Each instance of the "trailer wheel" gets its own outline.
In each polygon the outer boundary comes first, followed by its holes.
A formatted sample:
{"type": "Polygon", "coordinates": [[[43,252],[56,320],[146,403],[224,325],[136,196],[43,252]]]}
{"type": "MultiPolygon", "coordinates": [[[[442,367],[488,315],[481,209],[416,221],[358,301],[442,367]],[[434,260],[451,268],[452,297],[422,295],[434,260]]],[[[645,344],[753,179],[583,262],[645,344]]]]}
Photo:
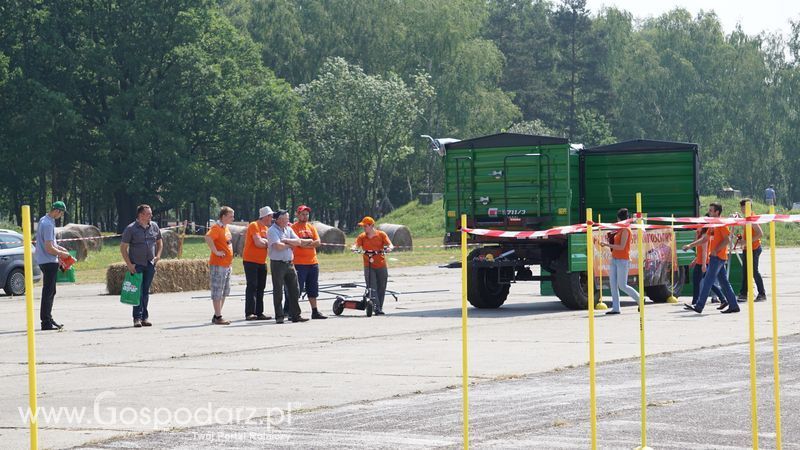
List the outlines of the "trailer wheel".
{"type": "Polygon", "coordinates": [[[484,309],[495,309],[500,307],[506,300],[510,289],[510,284],[497,282],[502,269],[504,278],[513,278],[513,269],[509,267],[497,268],[473,268],[471,262],[473,258],[475,258],[481,254],[482,249],[475,249],[468,256],[468,300],[473,307],[484,309]]]}
{"type": "Polygon", "coordinates": [[[645,294],[655,303],[664,303],[671,296],[679,297],[688,275],[688,267],[680,267],[676,274],[672,288],[672,289],[667,285],[645,286],[645,294]]]}
{"type": "MultiPolygon", "coordinates": [[[[588,309],[588,280],[586,272],[567,272],[568,265],[567,261],[568,255],[565,250],[558,258],[556,266],[557,270],[553,275],[553,287],[556,294],[564,305],[569,309],[578,310],[583,310],[588,309]]],[[[599,299],[599,283],[595,282],[595,299],[599,299]]]]}

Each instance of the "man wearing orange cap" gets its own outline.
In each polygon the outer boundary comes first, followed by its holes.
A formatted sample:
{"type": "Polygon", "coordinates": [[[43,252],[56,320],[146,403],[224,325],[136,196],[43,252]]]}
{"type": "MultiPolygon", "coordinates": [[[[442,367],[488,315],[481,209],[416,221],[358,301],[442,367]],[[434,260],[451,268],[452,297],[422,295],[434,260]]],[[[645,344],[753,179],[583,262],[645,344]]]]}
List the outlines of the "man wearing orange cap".
{"type": "MultiPolygon", "coordinates": [[[[388,276],[388,271],[384,254],[378,253],[373,255],[364,254],[363,258],[365,281],[370,290],[370,296],[375,306],[375,315],[384,315],[383,306],[388,276]]],[[[357,224],[365,229],[357,238],[353,248],[354,250],[360,248],[366,251],[381,251],[388,252],[392,251],[394,247],[386,233],[375,229],[375,221],[371,216],[366,216],[357,224]]]]}
{"type": "Polygon", "coordinates": [[[305,292],[312,309],[311,319],[326,319],[327,317],[320,313],[317,308],[319,268],[316,249],[322,244],[317,230],[309,221],[311,208],[305,205],[302,205],[297,208],[296,215],[296,222],[290,226],[297,236],[307,243],[300,246],[293,247],[294,263],[298,278],[299,288],[301,292],[305,292]]]}

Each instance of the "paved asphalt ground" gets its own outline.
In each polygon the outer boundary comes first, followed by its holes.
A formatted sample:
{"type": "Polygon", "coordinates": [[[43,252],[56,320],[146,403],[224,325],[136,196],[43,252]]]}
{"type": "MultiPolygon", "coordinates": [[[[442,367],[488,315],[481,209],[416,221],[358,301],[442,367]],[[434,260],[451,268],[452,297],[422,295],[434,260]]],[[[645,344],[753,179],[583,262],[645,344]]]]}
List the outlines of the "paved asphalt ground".
{"type": "MultiPolygon", "coordinates": [[[[399,302],[389,301],[386,317],[365,318],[361,312],[347,311],[343,316],[300,324],[255,323],[242,321],[243,301],[235,295],[226,303],[225,314],[235,322],[228,327],[210,326],[211,308],[207,292],[160,294],[151,297],[151,328],[131,329],[130,309],[104,293],[101,285],[60,285],[53,315],[67,326],[63,332],[36,332],[40,407],[86,412],[79,420],[40,420],[40,441],[42,448],[196,448],[200,447],[387,448],[459,447],[461,427],[460,397],[461,367],[460,274],[458,270],[420,267],[390,270],[390,289],[403,292],[399,302]],[[234,413],[241,419],[258,418],[235,424],[234,413]]],[[[513,285],[508,302],[499,310],[470,310],[469,331],[472,435],[474,447],[513,448],[587,448],[588,433],[587,313],[565,310],[554,297],[540,297],[535,283],[513,285]]],[[[748,314],[720,315],[711,307],[701,316],[683,311],[679,305],[649,305],[645,308],[648,358],[648,443],[655,448],[750,448],[747,334],[748,314]]],[[[625,301],[622,315],[596,317],[600,443],[602,448],[631,448],[639,442],[639,371],[639,322],[634,303],[625,301]]],[[[0,448],[25,448],[29,431],[19,412],[28,402],[24,300],[0,296],[0,377],[4,391],[0,399],[0,448]]],[[[794,270],[800,263],[799,249],[778,250],[779,314],[782,374],[784,448],[798,448],[798,353],[800,326],[800,279],[794,270]]],[[[773,448],[771,345],[768,339],[759,343],[759,412],[762,448],[773,448]]],[[[771,337],[771,302],[755,303],[756,336],[771,337]]],[[[323,274],[323,283],[359,281],[359,272],[323,274]]],[[[238,278],[233,294],[244,292],[243,280],[238,278]]],[[[331,300],[321,300],[323,311],[330,311],[331,300]]],[[[358,289],[337,289],[357,296],[358,289]]]]}
{"type": "MultiPolygon", "coordinates": [[[[231,448],[326,448],[330,449],[461,448],[462,428],[461,389],[445,389],[434,392],[346,405],[295,415],[291,423],[268,427],[264,423],[224,425],[152,434],[142,438],[115,440],[88,448],[151,448],[186,449],[209,446],[223,446],[231,448]]],[[[648,446],[660,449],[752,449],[748,343],[654,356],[648,362],[648,446]]],[[[471,447],[532,449],[589,448],[588,366],[523,377],[519,379],[481,383],[471,388],[471,447]]],[[[598,368],[598,443],[600,448],[633,449],[641,443],[639,359],[601,364],[598,368]]],[[[782,341],[782,411],[783,449],[800,449],[800,335],[793,335],[782,341]]],[[[757,344],[759,383],[759,448],[776,448],[775,436],[771,344],[765,341],[757,344]]]]}

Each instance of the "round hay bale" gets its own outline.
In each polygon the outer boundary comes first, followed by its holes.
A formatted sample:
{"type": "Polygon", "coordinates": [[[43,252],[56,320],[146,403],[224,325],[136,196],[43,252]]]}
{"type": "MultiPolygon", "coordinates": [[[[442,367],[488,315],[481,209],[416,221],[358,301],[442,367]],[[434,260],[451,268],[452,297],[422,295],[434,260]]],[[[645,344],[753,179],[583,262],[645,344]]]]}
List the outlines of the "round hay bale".
{"type": "Polygon", "coordinates": [[[82,261],[86,259],[88,252],[88,248],[85,240],[78,240],[84,238],[79,232],[73,229],[68,229],[64,227],[55,227],[57,244],[74,252],[77,261],[82,261]],[[69,239],[69,241],[64,242],[65,239],[69,239]]]}
{"type": "Polygon", "coordinates": [[[88,251],[101,251],[103,244],[102,234],[97,226],[72,223],[65,226],[64,228],[77,231],[83,238],[92,238],[85,241],[88,251]]]}
{"type": "Polygon", "coordinates": [[[231,225],[227,225],[231,233],[234,256],[242,256],[244,248],[247,226],[231,225]]]}
{"type": "Polygon", "coordinates": [[[395,251],[411,251],[413,248],[412,236],[410,231],[406,226],[397,224],[378,224],[377,229],[386,233],[392,243],[395,247],[395,251]]]}
{"type": "Polygon", "coordinates": [[[323,245],[317,249],[319,253],[325,253],[329,254],[336,253],[343,253],[345,250],[345,242],[346,236],[344,232],[339,229],[320,222],[312,222],[312,225],[316,228],[323,245]]]}
{"type": "Polygon", "coordinates": [[[161,230],[162,240],[162,245],[163,245],[161,257],[163,259],[173,259],[178,257],[179,246],[180,238],[179,234],[173,230],[161,230]]]}
{"type": "MultiPolygon", "coordinates": [[[[210,272],[207,260],[203,259],[194,259],[190,260],[163,260],[157,263],[155,276],[150,289],[150,293],[182,292],[186,291],[209,290],[210,272]]],[[[123,263],[116,263],[108,266],[106,276],[106,284],[108,293],[112,295],[119,295],[127,268],[123,263]]]]}

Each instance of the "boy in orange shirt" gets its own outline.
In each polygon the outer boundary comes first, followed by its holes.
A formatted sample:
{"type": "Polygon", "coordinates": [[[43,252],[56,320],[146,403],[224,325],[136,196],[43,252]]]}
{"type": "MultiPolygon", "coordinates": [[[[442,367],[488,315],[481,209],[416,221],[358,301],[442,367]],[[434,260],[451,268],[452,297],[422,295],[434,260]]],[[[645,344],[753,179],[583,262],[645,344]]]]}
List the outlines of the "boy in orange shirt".
{"type": "MultiPolygon", "coordinates": [[[[388,271],[384,254],[379,253],[370,255],[364,253],[363,258],[365,281],[370,288],[370,296],[375,306],[375,315],[384,315],[383,306],[387,282],[388,282],[388,271]]],[[[365,216],[358,225],[364,227],[364,232],[359,235],[353,247],[354,250],[360,248],[366,251],[381,251],[388,252],[392,251],[394,247],[386,234],[382,231],[375,229],[375,220],[369,216],[365,216]]]]}
{"type": "Polygon", "coordinates": [[[301,292],[305,292],[312,309],[311,319],[326,319],[326,317],[317,310],[317,301],[319,289],[319,268],[316,249],[322,244],[317,230],[309,221],[311,208],[303,204],[297,208],[296,216],[297,220],[291,227],[299,238],[306,240],[307,243],[300,246],[293,247],[294,263],[298,278],[299,288],[301,292]]]}
{"type": "Polygon", "coordinates": [[[229,295],[230,287],[231,266],[233,258],[232,237],[228,225],[234,221],[234,210],[227,206],[223,206],[219,215],[219,219],[209,230],[205,236],[205,240],[211,252],[209,261],[210,269],[211,296],[214,310],[214,315],[212,319],[212,324],[219,325],[229,325],[230,322],[222,318],[222,308],[224,304],[225,297],[229,295]]]}

